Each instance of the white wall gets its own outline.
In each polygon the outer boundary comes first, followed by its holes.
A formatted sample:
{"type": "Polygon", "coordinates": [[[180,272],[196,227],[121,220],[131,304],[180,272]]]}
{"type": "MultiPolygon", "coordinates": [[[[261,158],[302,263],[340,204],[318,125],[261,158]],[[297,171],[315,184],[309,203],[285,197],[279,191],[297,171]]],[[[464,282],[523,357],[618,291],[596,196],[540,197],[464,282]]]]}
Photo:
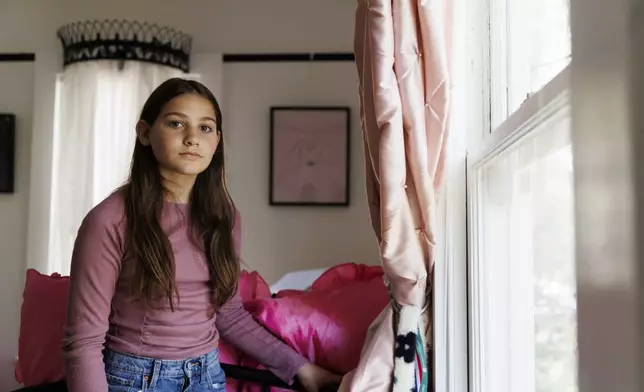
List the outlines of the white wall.
{"type": "MultiPolygon", "coordinates": [[[[358,117],[355,69],[353,63],[331,64],[283,64],[228,64],[224,66],[223,101],[229,151],[228,164],[231,191],[244,216],[244,258],[249,267],[259,270],[271,282],[288,270],[319,267],[346,261],[378,263],[378,252],[369,222],[364,191],[364,167],[358,117]],[[352,107],[352,165],[351,206],[347,208],[272,208],[268,206],[268,115],[270,105],[346,105],[352,107]]],[[[0,0],[0,52],[36,52],[35,65],[13,64],[0,66],[0,110],[23,113],[19,131],[18,194],[0,199],[0,282],[8,284],[0,287],[0,390],[9,390],[14,383],[10,363],[16,352],[20,296],[25,266],[41,266],[46,256],[47,222],[49,207],[53,103],[55,75],[61,68],[61,47],[55,36],[56,29],[62,24],[78,20],[114,18],[153,22],[180,29],[194,36],[193,53],[201,57],[216,53],[314,51],[352,51],[354,2],[343,0],[310,1],[290,0],[253,1],[249,0],[189,0],[185,1],[157,0],[61,0],[54,2],[35,0],[0,0]],[[30,236],[27,248],[26,230],[27,220],[30,236]],[[34,120],[29,118],[33,100],[34,120]],[[32,121],[34,138],[29,138],[32,121]]]]}
{"type": "Polygon", "coordinates": [[[33,65],[28,63],[0,63],[0,113],[12,113],[16,115],[16,171],[15,194],[0,194],[0,315],[0,385],[0,390],[8,392],[14,385],[11,375],[13,359],[17,353],[17,349],[20,303],[25,271],[24,264],[26,253],[27,215],[29,192],[29,175],[32,128],[32,110],[34,74],[33,65]]]}

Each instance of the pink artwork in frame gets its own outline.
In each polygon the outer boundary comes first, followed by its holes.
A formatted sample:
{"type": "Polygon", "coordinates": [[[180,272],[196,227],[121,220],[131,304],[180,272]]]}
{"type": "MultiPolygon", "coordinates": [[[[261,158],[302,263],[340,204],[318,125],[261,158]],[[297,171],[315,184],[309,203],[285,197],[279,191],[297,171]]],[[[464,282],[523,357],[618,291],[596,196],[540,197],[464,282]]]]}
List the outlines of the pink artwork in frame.
{"type": "Polygon", "coordinates": [[[273,107],[271,111],[271,138],[270,191],[269,200],[271,205],[310,205],[345,206],[349,205],[350,111],[349,107],[273,107]]]}

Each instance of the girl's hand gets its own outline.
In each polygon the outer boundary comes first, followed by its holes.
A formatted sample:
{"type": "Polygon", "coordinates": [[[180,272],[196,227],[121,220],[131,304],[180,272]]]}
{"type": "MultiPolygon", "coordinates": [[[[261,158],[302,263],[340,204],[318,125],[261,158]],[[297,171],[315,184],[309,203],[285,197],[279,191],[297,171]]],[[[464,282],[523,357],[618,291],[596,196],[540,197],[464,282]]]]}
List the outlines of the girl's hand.
{"type": "Polygon", "coordinates": [[[298,379],[307,392],[320,392],[324,387],[335,384],[339,385],[342,380],[342,376],[334,374],[318,366],[311,363],[308,363],[299,370],[297,374],[298,379]]]}

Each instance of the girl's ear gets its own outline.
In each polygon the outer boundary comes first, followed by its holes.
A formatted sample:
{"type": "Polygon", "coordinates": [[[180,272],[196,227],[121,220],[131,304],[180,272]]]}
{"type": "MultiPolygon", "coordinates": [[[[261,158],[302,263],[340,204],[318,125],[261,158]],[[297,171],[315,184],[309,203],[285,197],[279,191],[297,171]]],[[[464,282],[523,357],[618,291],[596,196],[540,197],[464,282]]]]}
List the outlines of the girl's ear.
{"type": "Polygon", "coordinates": [[[143,120],[139,120],[136,126],[136,129],[137,137],[140,143],[145,146],[149,146],[150,144],[150,140],[149,135],[151,128],[149,124],[143,120]]]}

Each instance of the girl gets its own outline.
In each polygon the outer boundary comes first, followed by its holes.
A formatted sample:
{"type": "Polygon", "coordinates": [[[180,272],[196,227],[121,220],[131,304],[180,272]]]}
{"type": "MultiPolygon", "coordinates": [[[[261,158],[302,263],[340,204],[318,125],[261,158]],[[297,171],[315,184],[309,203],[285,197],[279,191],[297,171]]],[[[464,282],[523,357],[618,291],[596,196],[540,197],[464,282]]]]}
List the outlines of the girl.
{"type": "Polygon", "coordinates": [[[221,110],[215,98],[207,88],[198,82],[174,78],[161,84],[150,96],[144,106],[136,128],[137,138],[128,182],[88,213],[79,230],[72,259],[68,312],[63,342],[68,388],[70,392],[129,392],[151,390],[158,392],[203,391],[225,391],[225,377],[218,360],[218,340],[223,338],[257,359],[284,381],[291,383],[296,376],[308,392],[316,392],[326,384],[339,383],[340,378],[310,363],[264,329],[244,310],[236,290],[240,272],[239,254],[241,237],[240,219],[226,188],[221,110]]]}

